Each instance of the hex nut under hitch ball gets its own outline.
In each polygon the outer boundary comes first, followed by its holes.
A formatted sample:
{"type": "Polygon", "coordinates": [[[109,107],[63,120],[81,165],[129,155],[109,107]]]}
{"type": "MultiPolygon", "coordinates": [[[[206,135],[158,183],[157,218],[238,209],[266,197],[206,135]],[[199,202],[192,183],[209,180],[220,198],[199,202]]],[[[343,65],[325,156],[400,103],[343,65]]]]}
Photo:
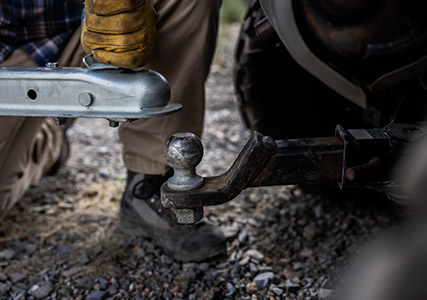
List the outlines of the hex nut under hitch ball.
{"type": "Polygon", "coordinates": [[[173,219],[179,224],[194,224],[203,219],[204,215],[204,210],[203,207],[201,207],[197,208],[179,209],[171,208],[171,214],[173,219]]]}

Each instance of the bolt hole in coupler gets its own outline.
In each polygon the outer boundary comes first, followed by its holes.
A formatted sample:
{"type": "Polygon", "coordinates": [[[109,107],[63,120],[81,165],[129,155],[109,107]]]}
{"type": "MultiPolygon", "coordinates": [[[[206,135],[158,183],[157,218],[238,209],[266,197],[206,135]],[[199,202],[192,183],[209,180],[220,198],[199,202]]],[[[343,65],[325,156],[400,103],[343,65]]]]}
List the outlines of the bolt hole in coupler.
{"type": "Polygon", "coordinates": [[[120,122],[128,122],[138,119],[155,117],[170,114],[181,109],[181,105],[176,103],[168,103],[170,99],[170,88],[166,79],[158,73],[150,70],[136,71],[123,69],[95,62],[91,54],[82,59],[87,68],[69,67],[61,67],[54,63],[49,63],[44,67],[0,67],[0,116],[53,117],[58,125],[63,124],[66,118],[104,118],[108,120],[111,127],[117,127],[120,122]]]}

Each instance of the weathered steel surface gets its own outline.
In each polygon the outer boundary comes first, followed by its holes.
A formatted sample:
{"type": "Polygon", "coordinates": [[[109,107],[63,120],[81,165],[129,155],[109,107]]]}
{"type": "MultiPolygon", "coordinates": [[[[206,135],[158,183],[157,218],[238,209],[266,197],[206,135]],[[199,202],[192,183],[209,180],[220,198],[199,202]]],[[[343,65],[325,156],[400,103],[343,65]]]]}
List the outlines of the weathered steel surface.
{"type": "Polygon", "coordinates": [[[246,188],[277,185],[302,184],[337,183],[341,188],[348,187],[375,187],[386,186],[390,183],[393,167],[395,163],[409,144],[423,137],[426,133],[421,124],[392,124],[380,129],[366,129],[346,130],[338,125],[335,137],[283,140],[275,141],[256,132],[252,136],[231,168],[221,176],[205,178],[203,187],[185,191],[172,190],[166,183],[162,187],[162,203],[167,207],[178,209],[194,208],[221,204],[230,201],[246,188]]]}
{"type": "Polygon", "coordinates": [[[252,136],[231,168],[225,174],[215,177],[205,178],[204,185],[200,188],[183,192],[171,189],[166,183],[162,187],[162,202],[166,207],[185,208],[208,206],[221,204],[229,201],[236,197],[243,190],[249,187],[293,184],[300,183],[317,183],[335,181],[339,181],[341,177],[342,164],[344,144],[339,137],[280,141],[274,141],[255,132],[252,136]]]}

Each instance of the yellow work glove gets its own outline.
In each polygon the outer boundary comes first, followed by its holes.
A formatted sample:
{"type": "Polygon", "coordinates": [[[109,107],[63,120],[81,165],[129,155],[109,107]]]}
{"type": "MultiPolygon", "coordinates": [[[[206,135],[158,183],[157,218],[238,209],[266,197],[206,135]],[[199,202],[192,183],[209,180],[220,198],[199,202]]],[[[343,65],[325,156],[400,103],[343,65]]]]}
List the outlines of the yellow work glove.
{"type": "Polygon", "coordinates": [[[140,67],[147,63],[154,50],[154,46],[156,33],[155,24],[155,12],[149,0],[85,0],[85,20],[84,18],[81,39],[81,43],[83,48],[86,53],[90,53],[94,50],[94,58],[99,62],[119,67],[128,68],[135,68],[140,67]]]}

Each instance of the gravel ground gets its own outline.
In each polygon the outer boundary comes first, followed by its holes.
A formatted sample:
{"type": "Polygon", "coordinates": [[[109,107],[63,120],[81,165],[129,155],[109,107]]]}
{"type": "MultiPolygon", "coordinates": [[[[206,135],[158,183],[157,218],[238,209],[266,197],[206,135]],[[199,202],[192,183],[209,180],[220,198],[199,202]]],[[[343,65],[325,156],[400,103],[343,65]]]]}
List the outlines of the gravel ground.
{"type": "MultiPolygon", "coordinates": [[[[125,170],[120,156],[121,146],[117,137],[117,130],[108,128],[106,120],[78,120],[70,132],[72,154],[66,166],[54,177],[47,177],[29,191],[21,202],[2,222],[0,228],[0,296],[5,299],[296,299],[323,299],[328,294],[343,266],[362,244],[386,228],[395,225],[400,218],[400,209],[380,199],[362,196],[349,198],[345,196],[330,198],[304,192],[297,186],[265,188],[247,190],[231,203],[207,209],[207,220],[221,227],[228,238],[228,250],[225,256],[207,262],[181,264],[168,257],[152,241],[124,236],[117,232],[119,203],[125,180],[125,170]]],[[[232,26],[222,31],[218,52],[207,86],[207,102],[206,125],[204,137],[205,155],[198,172],[205,175],[219,174],[230,166],[250,134],[242,124],[232,86],[232,54],[239,27],[232,26]]]]}

